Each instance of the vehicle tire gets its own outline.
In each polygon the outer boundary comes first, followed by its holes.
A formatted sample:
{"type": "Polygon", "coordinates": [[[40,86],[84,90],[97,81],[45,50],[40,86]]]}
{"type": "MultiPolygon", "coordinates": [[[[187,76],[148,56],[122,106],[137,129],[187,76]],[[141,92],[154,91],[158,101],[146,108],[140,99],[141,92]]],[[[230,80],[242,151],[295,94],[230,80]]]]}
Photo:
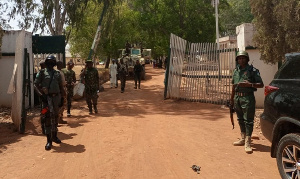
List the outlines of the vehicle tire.
{"type": "Polygon", "coordinates": [[[282,179],[289,179],[300,178],[300,134],[298,133],[292,133],[284,136],[283,136],[279,142],[278,147],[276,153],[277,166],[282,179]]]}

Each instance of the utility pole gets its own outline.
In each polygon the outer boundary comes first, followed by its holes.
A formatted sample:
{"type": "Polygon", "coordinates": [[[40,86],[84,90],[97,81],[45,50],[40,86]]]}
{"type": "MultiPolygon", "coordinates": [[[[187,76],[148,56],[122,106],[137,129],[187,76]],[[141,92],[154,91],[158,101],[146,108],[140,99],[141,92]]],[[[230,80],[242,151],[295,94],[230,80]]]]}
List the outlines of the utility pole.
{"type": "MultiPolygon", "coordinates": [[[[99,18],[97,30],[94,38],[92,46],[90,50],[89,55],[87,59],[88,60],[92,60],[92,56],[95,54],[96,50],[97,47],[100,40],[101,32],[101,24],[105,13],[108,7],[108,5],[105,1],[104,4],[104,5],[100,18],[99,18]]],[[[95,61],[94,64],[95,66],[95,61]]]]}

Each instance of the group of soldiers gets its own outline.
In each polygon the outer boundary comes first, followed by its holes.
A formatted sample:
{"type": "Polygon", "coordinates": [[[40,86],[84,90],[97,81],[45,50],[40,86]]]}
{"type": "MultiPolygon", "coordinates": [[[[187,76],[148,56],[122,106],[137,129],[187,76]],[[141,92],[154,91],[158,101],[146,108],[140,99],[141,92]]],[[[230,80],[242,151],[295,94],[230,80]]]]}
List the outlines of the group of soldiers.
{"type": "MultiPolygon", "coordinates": [[[[66,121],[63,121],[63,113],[65,104],[67,104],[67,116],[71,116],[71,103],[72,101],[74,84],[76,83],[76,79],[75,72],[71,69],[74,67],[74,63],[71,61],[67,63],[67,68],[62,69],[63,63],[60,61],[57,62],[55,57],[53,55],[49,55],[45,60],[40,63],[41,69],[37,74],[34,83],[34,87],[41,100],[41,121],[42,131],[47,137],[47,142],[44,150],[50,150],[52,146],[52,142],[61,143],[61,140],[57,136],[58,127],[58,123],[66,123],[66,121]],[[53,69],[57,65],[57,70],[53,69]]],[[[90,114],[93,114],[93,108],[95,113],[98,113],[97,104],[97,99],[98,97],[97,92],[99,89],[99,79],[98,70],[95,68],[93,66],[92,60],[86,60],[86,67],[82,71],[80,75],[81,80],[84,85],[85,83],[85,90],[86,102],[88,106],[90,114]]]]}
{"type": "MultiPolygon", "coordinates": [[[[47,142],[44,150],[50,150],[52,146],[52,142],[61,143],[61,141],[57,136],[57,131],[58,122],[62,122],[62,113],[60,109],[64,106],[65,101],[67,101],[67,115],[70,116],[71,101],[73,94],[73,88],[76,81],[75,73],[72,69],[74,66],[73,62],[67,62],[67,69],[62,69],[62,62],[56,62],[56,59],[52,54],[46,58],[44,66],[36,76],[34,83],[35,90],[39,95],[42,102],[42,120],[42,128],[43,132],[47,137],[47,142]],[[57,65],[57,70],[53,69],[57,65]]],[[[247,52],[241,51],[237,53],[236,59],[237,65],[233,73],[232,82],[233,85],[230,102],[234,107],[237,114],[239,124],[241,133],[241,138],[232,144],[236,146],[244,145],[246,153],[252,153],[252,149],[250,145],[251,141],[251,137],[253,130],[253,126],[255,111],[255,100],[254,93],[258,88],[262,88],[264,85],[258,69],[248,64],[249,60],[249,56],[247,52]]],[[[98,113],[97,104],[99,85],[99,79],[98,70],[93,66],[92,60],[86,60],[86,66],[82,71],[80,75],[81,80],[85,87],[86,102],[88,106],[89,113],[93,115],[93,108],[95,113],[98,113]]],[[[127,67],[121,58],[119,67],[117,67],[114,60],[110,70],[111,82],[112,83],[116,82],[116,77],[114,77],[112,81],[112,76],[118,73],[121,81],[121,92],[124,93],[127,71],[127,67]],[[112,74],[111,69],[118,69],[117,73],[112,74]]],[[[138,88],[140,88],[140,79],[138,79],[142,68],[137,59],[134,69],[135,73],[135,88],[137,88],[137,80],[139,84],[138,88]]]]}

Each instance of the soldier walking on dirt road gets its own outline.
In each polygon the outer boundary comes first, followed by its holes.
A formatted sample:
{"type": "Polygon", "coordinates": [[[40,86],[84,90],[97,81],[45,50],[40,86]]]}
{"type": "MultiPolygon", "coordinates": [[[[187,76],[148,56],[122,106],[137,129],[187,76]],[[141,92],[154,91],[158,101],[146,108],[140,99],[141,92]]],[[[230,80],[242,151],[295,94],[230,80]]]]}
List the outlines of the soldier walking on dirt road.
{"type": "Polygon", "coordinates": [[[142,65],[140,64],[139,60],[136,60],[136,64],[134,66],[134,73],[135,87],[133,88],[137,89],[137,81],[138,83],[138,87],[140,90],[141,77],[141,73],[143,69],[142,65]]]}
{"type": "Polygon", "coordinates": [[[251,137],[253,130],[253,126],[255,111],[255,100],[254,91],[257,91],[257,88],[262,88],[264,85],[260,75],[259,70],[248,64],[249,60],[249,56],[247,52],[243,51],[239,51],[236,56],[236,60],[238,64],[236,68],[233,73],[232,84],[233,84],[230,104],[235,106],[234,107],[236,111],[241,133],[241,139],[233,143],[234,146],[244,145],[246,153],[252,153],[252,149],[250,145],[251,141],[251,137]]]}
{"type": "Polygon", "coordinates": [[[70,60],[67,64],[67,68],[63,69],[62,70],[65,76],[67,92],[67,115],[68,117],[71,116],[70,109],[71,109],[71,105],[73,96],[73,92],[74,86],[76,82],[76,75],[74,71],[72,70],[74,66],[74,63],[71,61],[70,60]]]}
{"type": "Polygon", "coordinates": [[[45,59],[46,68],[42,70],[38,73],[34,82],[34,86],[36,91],[41,97],[44,104],[45,110],[45,123],[44,132],[47,136],[47,143],[44,150],[50,150],[52,146],[52,141],[59,144],[61,141],[57,136],[58,115],[58,111],[61,100],[66,95],[65,91],[63,87],[62,78],[60,72],[53,68],[56,64],[56,59],[52,54],[45,59]]]}
{"type": "Polygon", "coordinates": [[[121,93],[123,93],[125,89],[126,81],[126,77],[128,73],[128,71],[127,66],[124,62],[122,57],[120,60],[120,67],[118,72],[121,83],[121,93]]]}
{"type": "Polygon", "coordinates": [[[97,69],[93,67],[93,63],[92,60],[87,60],[86,63],[86,68],[84,69],[80,75],[83,80],[82,80],[85,85],[85,90],[86,102],[88,106],[89,110],[89,114],[92,114],[93,112],[92,107],[94,107],[94,112],[98,114],[97,103],[98,96],[97,92],[99,89],[99,76],[98,71],[97,69]]]}

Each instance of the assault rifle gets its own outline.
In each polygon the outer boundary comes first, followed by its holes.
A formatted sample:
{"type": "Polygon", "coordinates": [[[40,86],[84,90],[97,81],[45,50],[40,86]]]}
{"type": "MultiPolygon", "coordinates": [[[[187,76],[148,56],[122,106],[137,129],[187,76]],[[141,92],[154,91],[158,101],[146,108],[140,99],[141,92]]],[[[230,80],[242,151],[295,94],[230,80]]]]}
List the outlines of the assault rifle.
{"type": "Polygon", "coordinates": [[[231,123],[233,127],[234,130],[234,123],[233,114],[235,111],[234,106],[229,102],[231,101],[227,100],[226,104],[227,108],[228,106],[230,110],[230,115],[231,123]]]}

